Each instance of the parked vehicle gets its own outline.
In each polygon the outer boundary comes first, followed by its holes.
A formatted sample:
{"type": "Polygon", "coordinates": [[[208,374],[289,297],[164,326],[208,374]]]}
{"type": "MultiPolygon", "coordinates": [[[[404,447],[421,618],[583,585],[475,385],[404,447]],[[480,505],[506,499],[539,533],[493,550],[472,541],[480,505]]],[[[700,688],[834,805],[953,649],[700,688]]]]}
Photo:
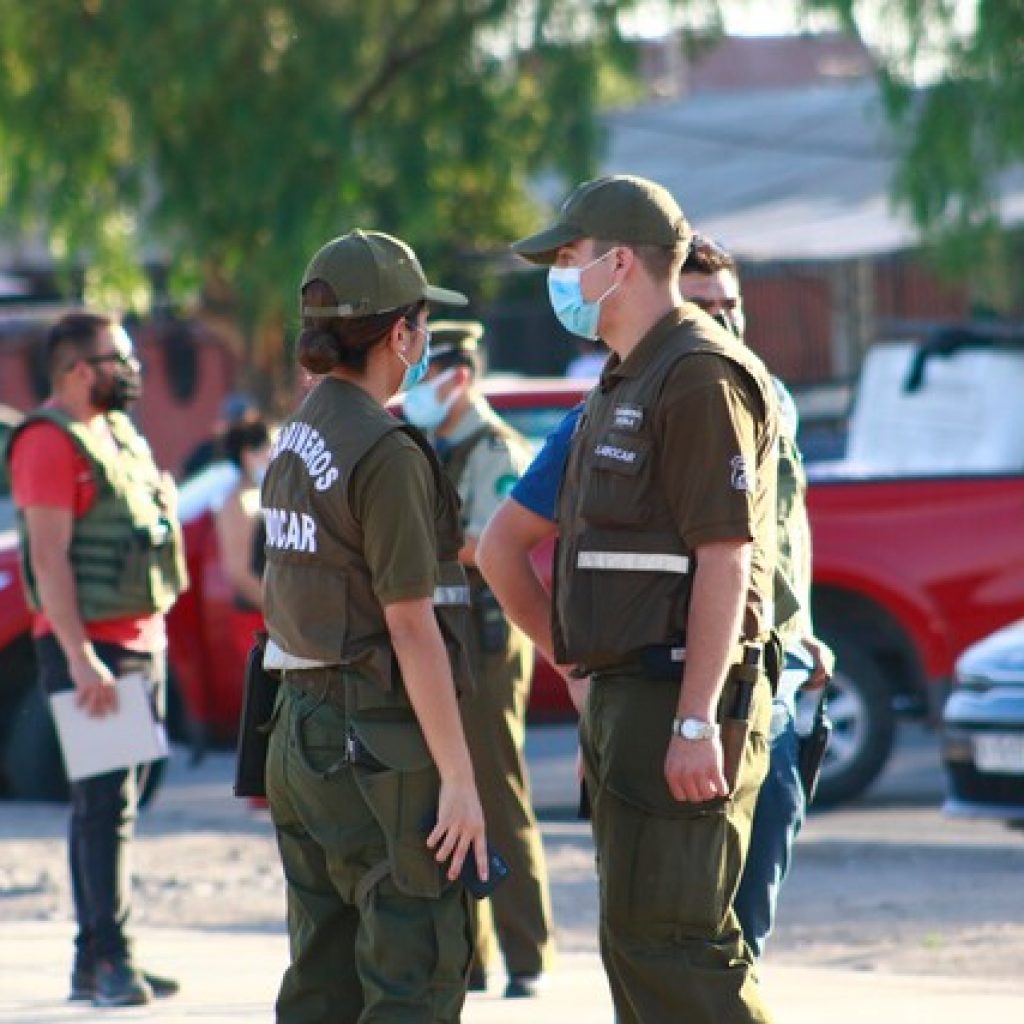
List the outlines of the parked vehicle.
{"type": "Polygon", "coordinates": [[[973,642],[1024,615],[1024,403],[1024,340],[989,330],[955,329],[936,334],[923,341],[876,345],[868,354],[859,381],[845,460],[810,466],[809,510],[814,544],[814,610],[816,629],[836,650],[837,666],[829,707],[835,726],[816,802],[834,803],[860,794],[883,769],[893,746],[897,713],[927,714],[938,722],[957,658],[973,642]]]}
{"type": "Polygon", "coordinates": [[[958,816],[994,817],[1024,825],[1024,620],[1017,621],[968,648],[957,661],[953,688],[943,712],[942,758],[947,780],[948,797],[943,808],[946,813],[958,816]]]}

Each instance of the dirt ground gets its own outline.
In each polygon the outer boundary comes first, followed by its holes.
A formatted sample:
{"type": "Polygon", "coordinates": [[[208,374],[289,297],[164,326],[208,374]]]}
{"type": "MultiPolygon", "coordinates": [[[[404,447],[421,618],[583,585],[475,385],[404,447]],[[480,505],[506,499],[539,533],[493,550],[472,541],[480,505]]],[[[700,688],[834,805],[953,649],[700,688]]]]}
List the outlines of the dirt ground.
{"type": "MultiPolygon", "coordinates": [[[[1024,952],[1024,834],[998,823],[950,821],[941,815],[931,769],[919,771],[926,784],[915,789],[913,757],[926,755],[912,746],[902,790],[883,787],[875,798],[851,808],[813,815],[799,840],[793,871],[784,888],[777,931],[769,945],[767,961],[879,971],[993,979],[1018,979],[1024,952]]],[[[231,755],[213,754],[196,769],[189,768],[187,754],[177,758],[164,791],[140,819],[135,861],[137,871],[135,921],[148,926],[228,929],[240,931],[283,931],[282,881],[267,813],[230,797],[231,755]]],[[[65,863],[65,809],[60,806],[0,803],[0,922],[71,919],[65,863]]],[[[596,903],[592,849],[586,825],[541,808],[559,944],[566,951],[596,950],[596,903]]]]}

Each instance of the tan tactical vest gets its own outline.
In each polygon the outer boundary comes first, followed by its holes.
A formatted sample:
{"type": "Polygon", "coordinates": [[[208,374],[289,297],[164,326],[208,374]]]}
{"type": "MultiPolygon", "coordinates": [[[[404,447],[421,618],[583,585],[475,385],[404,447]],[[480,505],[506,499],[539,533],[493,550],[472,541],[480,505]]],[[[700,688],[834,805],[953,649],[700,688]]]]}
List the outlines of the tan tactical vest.
{"type": "MultiPolygon", "coordinates": [[[[161,496],[160,476],[149,447],[125,414],[114,411],[105,416],[118,450],[114,455],[85,424],[53,408],[42,408],[29,415],[18,427],[7,453],[12,450],[14,438],[31,423],[47,420],[63,429],[90,463],[97,499],[83,517],[74,520],[70,550],[79,613],[83,621],[90,622],[167,611],[188,584],[180,525],[168,512],[161,496]]],[[[22,512],[18,518],[23,577],[30,606],[39,611],[40,601],[31,563],[28,533],[22,512]]]]}
{"type": "MultiPolygon", "coordinates": [[[[676,361],[696,353],[713,353],[740,367],[762,410],[761,428],[771,432],[769,448],[774,449],[776,402],[770,378],[758,359],[740,345],[726,345],[699,328],[683,308],[676,311],[677,325],[668,331],[645,369],[637,376],[620,378],[606,392],[599,386],[590,393],[574,436],[557,506],[560,527],[553,595],[553,638],[558,662],[597,668],[618,664],[640,649],[653,645],[684,645],[694,563],[693,556],[680,537],[657,475],[659,437],[654,431],[663,385],[676,361]],[[600,457],[609,449],[634,454],[631,459],[600,457]]],[[[761,638],[772,625],[770,595],[749,591],[743,626],[744,639],[761,638]]],[[[763,539],[760,549],[774,559],[775,536],[763,539]]],[[[767,485],[759,465],[757,487],[767,485]]]]}
{"type": "Polygon", "coordinates": [[[434,596],[437,618],[450,656],[456,687],[461,693],[472,686],[465,650],[465,632],[469,598],[466,576],[456,558],[462,543],[457,494],[448,482],[425,438],[414,428],[400,422],[355,386],[328,376],[316,386],[278,436],[262,493],[267,539],[264,585],[266,626],[273,641],[288,654],[324,664],[351,666],[386,692],[403,690],[382,608],[373,591],[362,549],[362,529],[350,508],[347,487],[360,460],[386,433],[403,429],[420,447],[432,468],[438,494],[437,531],[439,582],[434,596]]]}

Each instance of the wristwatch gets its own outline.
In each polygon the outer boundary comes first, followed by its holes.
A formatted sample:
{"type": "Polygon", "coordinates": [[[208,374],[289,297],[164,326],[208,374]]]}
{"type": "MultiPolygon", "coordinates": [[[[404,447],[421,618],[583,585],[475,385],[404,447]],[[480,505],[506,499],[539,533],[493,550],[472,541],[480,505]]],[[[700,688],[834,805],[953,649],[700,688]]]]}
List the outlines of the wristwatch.
{"type": "Polygon", "coordinates": [[[700,741],[714,739],[719,736],[720,728],[717,723],[710,723],[699,719],[691,718],[682,719],[674,718],[672,724],[672,734],[688,741],[700,741]]]}

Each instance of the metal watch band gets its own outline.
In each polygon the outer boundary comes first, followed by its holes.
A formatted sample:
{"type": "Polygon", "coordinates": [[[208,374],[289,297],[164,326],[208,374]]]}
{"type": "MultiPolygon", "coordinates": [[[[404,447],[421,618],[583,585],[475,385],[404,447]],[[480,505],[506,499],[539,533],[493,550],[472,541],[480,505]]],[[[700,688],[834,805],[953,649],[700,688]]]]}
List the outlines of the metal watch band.
{"type": "Polygon", "coordinates": [[[718,723],[711,723],[698,719],[691,718],[683,719],[677,717],[672,720],[672,734],[688,741],[699,741],[717,738],[721,732],[718,723]]]}

